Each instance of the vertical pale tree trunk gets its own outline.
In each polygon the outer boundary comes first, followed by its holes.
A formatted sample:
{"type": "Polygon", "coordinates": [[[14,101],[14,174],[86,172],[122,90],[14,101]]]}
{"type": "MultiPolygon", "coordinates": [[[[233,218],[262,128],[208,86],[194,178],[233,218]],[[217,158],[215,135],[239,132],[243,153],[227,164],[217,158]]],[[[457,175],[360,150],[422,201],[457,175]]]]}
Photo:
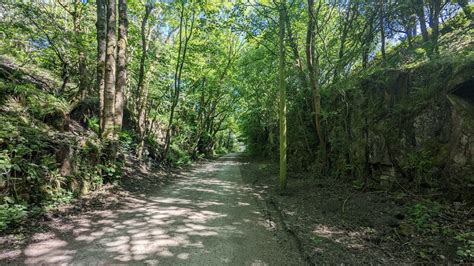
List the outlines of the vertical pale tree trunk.
{"type": "Polygon", "coordinates": [[[137,148],[137,154],[138,158],[141,158],[143,154],[145,134],[146,128],[146,106],[148,94],[148,90],[145,84],[145,64],[147,52],[147,44],[146,27],[148,19],[153,7],[150,3],[145,6],[145,14],[142,20],[141,27],[142,55],[141,53],[138,81],[138,88],[137,90],[139,94],[138,113],[138,126],[139,140],[139,144],[137,148]]]}
{"type": "Polygon", "coordinates": [[[123,114],[124,104],[124,91],[126,86],[127,76],[127,69],[126,64],[127,60],[126,56],[127,44],[127,29],[128,25],[127,14],[127,0],[119,0],[119,29],[118,34],[117,57],[117,69],[115,95],[115,119],[114,124],[117,135],[122,127],[123,114]]]}
{"type": "Polygon", "coordinates": [[[104,99],[104,84],[105,68],[106,46],[106,9],[105,0],[97,0],[97,20],[96,24],[97,34],[97,54],[96,85],[96,89],[99,93],[100,115],[101,124],[103,119],[104,99]]]}
{"type": "Polygon", "coordinates": [[[283,191],[286,189],[287,183],[287,134],[286,111],[286,84],[285,61],[285,17],[285,1],[281,1],[279,9],[279,121],[280,141],[279,145],[280,159],[279,180],[280,186],[280,190],[283,191]]]}
{"type": "Polygon", "coordinates": [[[115,101],[115,85],[116,63],[115,52],[116,54],[116,0],[107,0],[107,33],[105,76],[104,101],[104,106],[102,123],[102,138],[104,139],[113,140],[114,134],[115,101]]]}

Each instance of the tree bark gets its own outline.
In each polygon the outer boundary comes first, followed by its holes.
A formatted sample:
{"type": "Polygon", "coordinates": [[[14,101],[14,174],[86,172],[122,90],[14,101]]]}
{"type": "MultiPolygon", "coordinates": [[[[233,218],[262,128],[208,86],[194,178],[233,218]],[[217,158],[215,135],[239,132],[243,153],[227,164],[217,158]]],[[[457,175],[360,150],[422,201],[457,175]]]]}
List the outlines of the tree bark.
{"type": "Polygon", "coordinates": [[[380,22],[379,28],[380,26],[381,47],[381,50],[382,58],[385,63],[386,59],[386,45],[385,26],[385,22],[384,24],[385,16],[385,6],[384,0],[382,0],[380,3],[380,15],[379,20],[380,18],[379,24],[380,22]]]}
{"type": "Polygon", "coordinates": [[[279,144],[280,160],[279,179],[280,189],[282,192],[286,190],[287,182],[287,134],[286,111],[286,88],[285,53],[285,17],[285,1],[282,1],[280,5],[279,12],[279,131],[280,135],[279,144]]]}
{"type": "Polygon", "coordinates": [[[416,0],[415,3],[415,12],[418,18],[420,24],[420,28],[422,35],[423,40],[424,42],[428,42],[429,41],[429,37],[426,25],[426,22],[424,8],[424,4],[423,0],[416,0]]]}
{"type": "Polygon", "coordinates": [[[127,29],[128,25],[127,12],[127,0],[119,0],[119,23],[117,53],[117,68],[115,96],[115,119],[114,123],[116,136],[120,131],[122,127],[124,104],[124,91],[126,86],[127,76],[127,59],[126,55],[127,45],[127,29]]]}
{"type": "Polygon", "coordinates": [[[102,122],[102,139],[113,140],[114,134],[115,103],[115,85],[116,63],[115,55],[116,51],[116,0],[107,0],[107,33],[105,74],[104,103],[104,108],[102,122]]]}
{"type": "Polygon", "coordinates": [[[432,0],[432,16],[430,20],[431,21],[432,33],[431,40],[432,38],[432,54],[435,53],[437,54],[439,52],[438,49],[439,28],[439,20],[441,9],[441,0],[432,0]]]}
{"type": "Polygon", "coordinates": [[[96,4],[97,14],[97,20],[96,24],[97,34],[97,58],[96,81],[96,89],[99,93],[99,104],[100,115],[101,122],[103,118],[104,100],[104,83],[105,69],[106,47],[106,9],[105,0],[97,0],[96,4]]]}

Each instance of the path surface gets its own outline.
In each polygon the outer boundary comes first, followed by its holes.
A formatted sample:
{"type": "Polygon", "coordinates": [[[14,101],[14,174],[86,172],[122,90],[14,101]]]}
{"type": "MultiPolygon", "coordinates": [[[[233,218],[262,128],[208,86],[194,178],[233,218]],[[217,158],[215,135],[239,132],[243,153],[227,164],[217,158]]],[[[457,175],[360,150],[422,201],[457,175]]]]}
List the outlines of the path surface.
{"type": "Polygon", "coordinates": [[[72,218],[70,223],[55,229],[51,234],[43,233],[33,236],[33,243],[23,248],[14,263],[30,264],[117,264],[204,265],[301,265],[302,263],[297,254],[288,242],[277,241],[259,207],[259,203],[248,188],[243,184],[236,154],[230,154],[216,161],[203,164],[184,174],[180,181],[151,194],[143,195],[130,195],[122,200],[126,203],[119,209],[88,212],[72,218]]]}

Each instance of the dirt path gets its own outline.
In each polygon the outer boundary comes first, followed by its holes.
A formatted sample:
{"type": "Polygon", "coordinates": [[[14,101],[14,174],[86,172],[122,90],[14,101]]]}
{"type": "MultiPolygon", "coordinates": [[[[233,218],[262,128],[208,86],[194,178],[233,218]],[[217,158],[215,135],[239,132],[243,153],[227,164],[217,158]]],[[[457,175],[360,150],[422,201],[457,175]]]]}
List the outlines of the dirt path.
{"type": "Polygon", "coordinates": [[[236,154],[231,154],[216,161],[203,164],[183,174],[181,180],[158,191],[148,194],[132,194],[120,200],[124,203],[121,208],[87,212],[71,218],[66,222],[51,227],[51,232],[33,234],[30,244],[20,249],[7,251],[15,258],[8,261],[17,264],[112,264],[118,263],[137,264],[190,265],[299,265],[303,264],[294,248],[287,241],[277,238],[272,231],[272,222],[267,220],[262,213],[261,205],[252,194],[252,191],[243,184],[236,154]]]}

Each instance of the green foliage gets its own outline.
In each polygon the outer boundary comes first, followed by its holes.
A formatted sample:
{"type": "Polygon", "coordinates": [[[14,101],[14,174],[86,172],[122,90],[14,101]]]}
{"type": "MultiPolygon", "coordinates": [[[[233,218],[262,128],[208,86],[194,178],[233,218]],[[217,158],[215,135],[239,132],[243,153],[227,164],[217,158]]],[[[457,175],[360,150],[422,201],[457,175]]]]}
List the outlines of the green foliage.
{"type": "Polygon", "coordinates": [[[437,223],[432,220],[439,215],[441,210],[441,206],[435,202],[430,202],[428,201],[423,203],[418,203],[409,208],[408,212],[410,220],[417,228],[421,230],[426,229],[434,229],[438,227],[437,223]]]}
{"type": "MultiPolygon", "coordinates": [[[[101,154],[106,151],[91,134],[85,143],[81,142],[81,138],[71,134],[64,134],[65,115],[68,111],[69,107],[66,101],[42,89],[30,84],[17,84],[3,81],[0,85],[0,103],[2,103],[0,113],[0,177],[3,199],[7,203],[1,206],[0,229],[11,228],[20,223],[29,213],[36,214],[69,202],[75,197],[92,189],[97,189],[102,185],[104,177],[116,180],[121,173],[121,165],[108,165],[108,161],[100,162],[101,154]],[[69,160],[71,171],[67,176],[61,173],[62,159],[69,160]]],[[[89,125],[92,129],[99,122],[93,118],[89,120],[89,125]]]]}
{"type": "MultiPolygon", "coordinates": [[[[105,164],[98,164],[97,167],[100,171],[101,174],[100,177],[109,182],[113,182],[118,180],[122,177],[123,173],[122,171],[123,167],[123,163],[117,160],[115,161],[106,161],[105,164]]],[[[102,186],[102,180],[96,179],[93,180],[94,184],[95,183],[100,187],[101,184],[102,186]]]]}
{"type": "Polygon", "coordinates": [[[461,243],[461,246],[458,247],[456,253],[462,260],[470,261],[470,260],[474,259],[474,232],[465,232],[467,233],[462,233],[456,236],[455,239],[461,243]]]}
{"type": "Polygon", "coordinates": [[[191,156],[186,152],[180,149],[178,145],[172,144],[174,145],[171,145],[170,153],[168,159],[168,160],[172,167],[177,167],[185,165],[190,163],[191,161],[191,156]]]}
{"type": "Polygon", "coordinates": [[[423,151],[415,151],[407,153],[406,155],[400,163],[403,170],[410,174],[414,178],[416,186],[418,187],[423,183],[430,185],[434,182],[432,181],[433,175],[433,169],[435,169],[435,165],[433,161],[433,156],[431,152],[422,150],[423,151]]]}
{"type": "MultiPolygon", "coordinates": [[[[1,205],[0,206],[0,232],[5,230],[9,228],[9,226],[19,224],[24,221],[24,220],[27,216],[26,206],[21,204],[18,204],[6,203],[1,205]]],[[[14,202],[11,199],[7,201],[14,202]]]]}
{"type": "Polygon", "coordinates": [[[100,122],[98,117],[95,116],[88,119],[87,120],[87,127],[92,130],[97,134],[101,133],[100,132],[100,122]]]}

